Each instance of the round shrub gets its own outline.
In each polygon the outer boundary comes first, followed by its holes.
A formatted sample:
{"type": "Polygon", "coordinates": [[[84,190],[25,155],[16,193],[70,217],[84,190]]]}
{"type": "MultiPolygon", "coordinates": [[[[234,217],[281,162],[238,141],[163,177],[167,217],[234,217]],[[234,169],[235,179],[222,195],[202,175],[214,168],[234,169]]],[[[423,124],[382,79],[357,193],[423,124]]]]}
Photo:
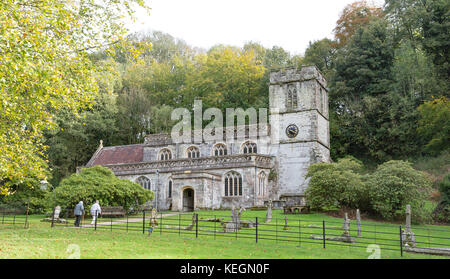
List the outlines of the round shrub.
{"type": "Polygon", "coordinates": [[[362,164],[358,161],[352,158],[344,158],[335,163],[319,163],[311,165],[308,170],[307,177],[310,177],[309,185],[305,193],[308,204],[315,209],[339,208],[343,206],[353,208],[361,208],[364,199],[366,188],[361,176],[357,171],[362,170],[362,164]]]}
{"type": "Polygon", "coordinates": [[[433,217],[435,221],[442,223],[450,223],[450,173],[449,173],[444,176],[443,180],[439,183],[439,189],[441,196],[441,200],[433,212],[433,217]]]}
{"type": "Polygon", "coordinates": [[[426,199],[429,197],[432,183],[425,173],[413,169],[409,162],[398,160],[391,160],[380,165],[375,172],[370,175],[367,181],[368,191],[371,206],[373,210],[382,217],[386,219],[393,219],[396,214],[404,215],[406,205],[410,203],[412,210],[412,220],[417,223],[426,222],[431,217],[429,213],[425,208],[426,199]]]}
{"type": "MultiPolygon", "coordinates": [[[[97,200],[99,200],[101,206],[122,206],[127,210],[132,207],[135,207],[153,199],[154,195],[152,191],[145,189],[139,184],[123,179],[117,178],[110,169],[100,166],[95,166],[90,168],[84,169],[78,174],[74,174],[69,177],[62,180],[59,187],[55,188],[57,204],[64,209],[69,208],[74,208],[79,201],[83,201],[85,205],[85,209],[97,200]]],[[[49,199],[53,198],[53,193],[50,193],[48,197],[49,199]]]]}

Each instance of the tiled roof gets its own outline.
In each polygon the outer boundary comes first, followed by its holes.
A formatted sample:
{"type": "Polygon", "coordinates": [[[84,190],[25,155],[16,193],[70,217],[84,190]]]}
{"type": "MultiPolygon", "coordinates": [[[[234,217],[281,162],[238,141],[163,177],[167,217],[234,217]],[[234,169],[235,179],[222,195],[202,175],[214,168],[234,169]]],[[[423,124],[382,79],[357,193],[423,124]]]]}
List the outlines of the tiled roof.
{"type": "Polygon", "coordinates": [[[105,147],[99,150],[96,153],[88,164],[88,166],[100,165],[117,164],[134,163],[138,163],[143,161],[143,145],[139,144],[134,145],[119,146],[109,147],[105,147]]]}

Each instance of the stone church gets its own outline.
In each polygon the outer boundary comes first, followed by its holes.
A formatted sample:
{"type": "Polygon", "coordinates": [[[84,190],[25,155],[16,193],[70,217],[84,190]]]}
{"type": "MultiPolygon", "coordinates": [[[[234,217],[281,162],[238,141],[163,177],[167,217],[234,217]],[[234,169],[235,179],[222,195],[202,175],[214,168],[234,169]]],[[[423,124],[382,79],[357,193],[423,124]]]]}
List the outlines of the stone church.
{"type": "MultiPolygon", "coordinates": [[[[325,79],[315,66],[305,66],[300,69],[288,68],[270,73],[269,94],[269,123],[257,129],[266,129],[266,133],[255,138],[244,136],[236,136],[230,144],[225,139],[212,142],[188,143],[173,143],[170,134],[153,134],[146,136],[144,144],[105,147],[101,144],[85,167],[100,165],[110,168],[118,177],[136,182],[155,193],[153,204],[158,210],[191,211],[195,209],[210,209],[231,208],[232,206],[259,207],[270,199],[277,205],[302,202],[304,192],[308,185],[308,181],[305,177],[308,168],[312,163],[330,161],[330,145],[327,85],[325,79]]],[[[248,129],[248,126],[239,126],[234,129],[248,129]]]]}

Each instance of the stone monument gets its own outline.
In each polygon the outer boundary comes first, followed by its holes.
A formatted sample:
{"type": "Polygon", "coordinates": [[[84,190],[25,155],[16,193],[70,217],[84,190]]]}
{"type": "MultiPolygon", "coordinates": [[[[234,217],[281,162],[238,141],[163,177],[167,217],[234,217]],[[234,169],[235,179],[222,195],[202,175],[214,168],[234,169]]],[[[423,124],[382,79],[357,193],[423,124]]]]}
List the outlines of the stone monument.
{"type": "Polygon", "coordinates": [[[268,202],[267,209],[266,218],[265,222],[267,223],[271,222],[272,218],[272,209],[273,203],[272,205],[272,200],[269,200],[268,202]]]}

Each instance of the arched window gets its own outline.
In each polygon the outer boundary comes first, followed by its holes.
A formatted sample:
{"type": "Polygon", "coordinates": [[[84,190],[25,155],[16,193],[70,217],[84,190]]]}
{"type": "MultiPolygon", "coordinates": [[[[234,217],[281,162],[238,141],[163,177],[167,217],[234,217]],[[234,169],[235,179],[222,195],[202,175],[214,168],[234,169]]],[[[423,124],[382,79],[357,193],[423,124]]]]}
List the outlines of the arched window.
{"type": "Polygon", "coordinates": [[[238,173],[233,171],[226,174],[225,175],[224,186],[224,190],[225,196],[242,196],[242,176],[238,173]]]}
{"type": "Polygon", "coordinates": [[[257,152],[257,145],[255,143],[251,142],[247,142],[243,144],[243,146],[242,150],[244,154],[258,153],[257,152]]]}
{"type": "Polygon", "coordinates": [[[200,156],[200,152],[198,148],[194,146],[190,147],[189,147],[186,152],[187,153],[187,157],[190,158],[199,158],[200,156]]]}
{"type": "Polygon", "coordinates": [[[295,86],[291,84],[289,84],[287,90],[287,108],[290,109],[296,109],[298,105],[297,96],[297,90],[295,86]]]}
{"type": "Polygon", "coordinates": [[[162,149],[160,152],[159,159],[162,160],[171,160],[172,158],[172,154],[170,150],[168,149],[162,149]]]}
{"type": "Polygon", "coordinates": [[[173,183],[172,180],[169,180],[168,187],[168,198],[172,198],[172,187],[173,183]]]}
{"type": "Polygon", "coordinates": [[[142,176],[137,179],[137,183],[139,184],[145,189],[151,190],[151,180],[149,178],[142,176]]]}
{"type": "Polygon", "coordinates": [[[227,147],[223,144],[216,144],[213,149],[213,155],[216,156],[222,156],[227,155],[227,147]]]}
{"type": "Polygon", "coordinates": [[[265,187],[266,175],[264,171],[261,171],[258,176],[258,195],[260,196],[264,196],[265,191],[265,187]]]}

